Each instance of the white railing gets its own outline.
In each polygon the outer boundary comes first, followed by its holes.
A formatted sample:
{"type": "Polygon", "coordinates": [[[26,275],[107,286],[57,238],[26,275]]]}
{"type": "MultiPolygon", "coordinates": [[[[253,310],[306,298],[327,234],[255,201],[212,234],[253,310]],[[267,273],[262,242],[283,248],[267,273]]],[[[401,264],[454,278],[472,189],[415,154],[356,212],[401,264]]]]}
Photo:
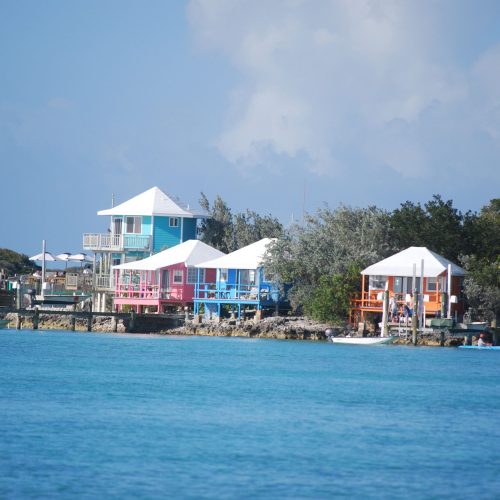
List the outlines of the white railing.
{"type": "Polygon", "coordinates": [[[66,288],[77,288],[79,280],[78,279],[78,274],[67,273],[65,279],[65,284],[66,288]]]}
{"type": "Polygon", "coordinates": [[[112,277],[111,275],[96,275],[95,278],[95,288],[98,290],[109,290],[114,287],[112,277]]]}
{"type": "Polygon", "coordinates": [[[83,236],[83,248],[87,250],[100,251],[122,251],[127,249],[144,250],[149,250],[151,243],[151,236],[143,235],[116,235],[108,233],[85,233],[83,236]]]}
{"type": "Polygon", "coordinates": [[[149,250],[151,241],[151,236],[141,235],[123,235],[123,247],[126,249],[149,250]]]}
{"type": "Polygon", "coordinates": [[[119,251],[123,249],[123,235],[102,234],[98,233],[87,233],[83,235],[83,248],[87,250],[112,250],[119,251]]]}

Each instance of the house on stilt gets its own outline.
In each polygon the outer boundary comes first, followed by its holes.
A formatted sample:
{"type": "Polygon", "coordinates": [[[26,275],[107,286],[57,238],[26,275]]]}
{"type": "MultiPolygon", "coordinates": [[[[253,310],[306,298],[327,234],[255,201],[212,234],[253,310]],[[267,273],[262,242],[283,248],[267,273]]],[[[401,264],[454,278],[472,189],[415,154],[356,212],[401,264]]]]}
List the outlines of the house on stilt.
{"type": "Polygon", "coordinates": [[[170,307],[193,306],[194,289],[197,280],[208,281],[215,281],[215,269],[203,269],[195,266],[205,261],[224,256],[224,253],[198,240],[189,240],[145,259],[119,265],[113,267],[115,275],[114,305],[116,310],[121,310],[126,306],[132,307],[139,313],[147,311],[153,313],[165,313],[170,307]]]}
{"type": "Polygon", "coordinates": [[[368,267],[361,272],[361,294],[351,301],[351,322],[355,324],[364,321],[368,314],[381,317],[383,308],[382,295],[387,283],[390,296],[395,297],[400,311],[405,304],[411,304],[415,290],[419,294],[420,302],[423,306],[421,312],[426,317],[462,315],[464,311],[463,282],[465,270],[442,256],[424,247],[410,247],[368,267]]]}
{"type": "Polygon", "coordinates": [[[261,240],[226,255],[210,261],[200,263],[196,267],[216,270],[216,275],[214,281],[200,279],[195,288],[194,302],[195,314],[203,312],[206,318],[221,317],[227,314],[232,314],[240,318],[248,310],[254,311],[260,316],[264,310],[277,310],[287,304],[286,295],[276,282],[272,276],[266,275],[263,265],[263,260],[269,244],[274,240],[267,238],[261,240]]]}
{"type": "Polygon", "coordinates": [[[189,240],[197,239],[199,221],[209,216],[201,210],[192,208],[175,197],[167,194],[156,186],[122,203],[105,210],[97,211],[98,215],[109,217],[107,233],[84,233],[83,238],[83,248],[95,253],[97,265],[95,269],[93,287],[95,311],[105,311],[115,292],[114,274],[112,267],[142,259],[189,240]]]}

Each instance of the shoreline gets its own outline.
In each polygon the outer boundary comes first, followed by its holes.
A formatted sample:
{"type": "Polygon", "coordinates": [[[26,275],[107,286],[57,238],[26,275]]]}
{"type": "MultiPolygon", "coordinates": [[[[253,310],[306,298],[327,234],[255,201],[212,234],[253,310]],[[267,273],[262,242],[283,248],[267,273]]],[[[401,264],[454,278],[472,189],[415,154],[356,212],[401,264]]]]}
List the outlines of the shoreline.
{"type": "MultiPolygon", "coordinates": [[[[348,326],[332,326],[328,324],[318,322],[302,317],[269,317],[256,322],[252,320],[238,320],[230,319],[222,321],[211,321],[198,324],[192,321],[187,321],[183,326],[167,328],[152,324],[149,328],[133,332],[139,334],[198,336],[255,338],[287,340],[327,341],[326,330],[330,329],[334,331],[336,336],[345,336],[353,332],[348,326]]],[[[115,333],[122,334],[127,333],[127,324],[122,320],[118,321],[117,332],[113,330],[112,318],[105,316],[94,318],[91,330],[96,333],[115,333]]],[[[70,330],[69,317],[66,318],[41,314],[39,320],[39,329],[46,330],[70,330]]],[[[440,333],[417,337],[417,346],[441,346],[440,333]]],[[[445,338],[444,347],[455,347],[463,344],[463,338],[455,336],[445,338]]],[[[75,331],[87,333],[87,321],[83,319],[76,319],[75,326],[75,331]]],[[[392,343],[396,345],[412,345],[411,336],[401,337],[395,339],[392,343]]],[[[33,329],[31,317],[25,317],[21,328],[33,329]]],[[[5,317],[11,321],[10,330],[15,323],[16,313],[10,313],[5,317]]]]}

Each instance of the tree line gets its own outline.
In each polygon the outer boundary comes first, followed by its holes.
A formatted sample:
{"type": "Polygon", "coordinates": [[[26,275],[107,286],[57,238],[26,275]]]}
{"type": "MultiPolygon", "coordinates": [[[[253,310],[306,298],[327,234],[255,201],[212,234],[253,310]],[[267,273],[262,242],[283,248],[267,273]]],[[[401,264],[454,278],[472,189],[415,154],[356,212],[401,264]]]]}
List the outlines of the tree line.
{"type": "Polygon", "coordinates": [[[289,295],[293,308],[321,321],[345,321],[348,315],[350,300],[354,294],[360,291],[360,271],[369,265],[411,246],[423,246],[464,267],[468,274],[464,281],[464,294],[478,319],[493,320],[500,314],[500,199],[493,199],[478,212],[467,211],[463,213],[453,206],[453,200],[445,200],[439,195],[434,195],[431,200],[423,204],[407,201],[391,212],[376,207],[358,208],[341,205],[333,209],[326,206],[306,216],[303,222],[285,229],[277,219],[270,215],[262,216],[252,211],[234,214],[219,195],[211,205],[202,192],[200,204],[212,216],[202,224],[202,240],[224,252],[230,252],[265,237],[278,238],[271,247],[265,262],[266,270],[282,283],[292,283],[289,295]]]}

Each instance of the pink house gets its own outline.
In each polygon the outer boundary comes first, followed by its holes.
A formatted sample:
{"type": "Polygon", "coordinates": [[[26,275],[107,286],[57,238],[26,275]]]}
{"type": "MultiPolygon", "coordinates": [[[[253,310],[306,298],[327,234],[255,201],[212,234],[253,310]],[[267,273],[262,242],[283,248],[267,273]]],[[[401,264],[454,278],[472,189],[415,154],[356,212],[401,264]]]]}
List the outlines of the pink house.
{"type": "Polygon", "coordinates": [[[197,264],[220,257],[226,254],[198,240],[189,240],[145,259],[114,266],[115,277],[114,306],[116,310],[123,309],[124,305],[133,307],[138,313],[144,312],[146,307],[150,312],[163,313],[170,306],[184,306],[193,304],[194,289],[199,277],[201,282],[211,281],[215,282],[216,269],[195,268],[197,264]]]}

